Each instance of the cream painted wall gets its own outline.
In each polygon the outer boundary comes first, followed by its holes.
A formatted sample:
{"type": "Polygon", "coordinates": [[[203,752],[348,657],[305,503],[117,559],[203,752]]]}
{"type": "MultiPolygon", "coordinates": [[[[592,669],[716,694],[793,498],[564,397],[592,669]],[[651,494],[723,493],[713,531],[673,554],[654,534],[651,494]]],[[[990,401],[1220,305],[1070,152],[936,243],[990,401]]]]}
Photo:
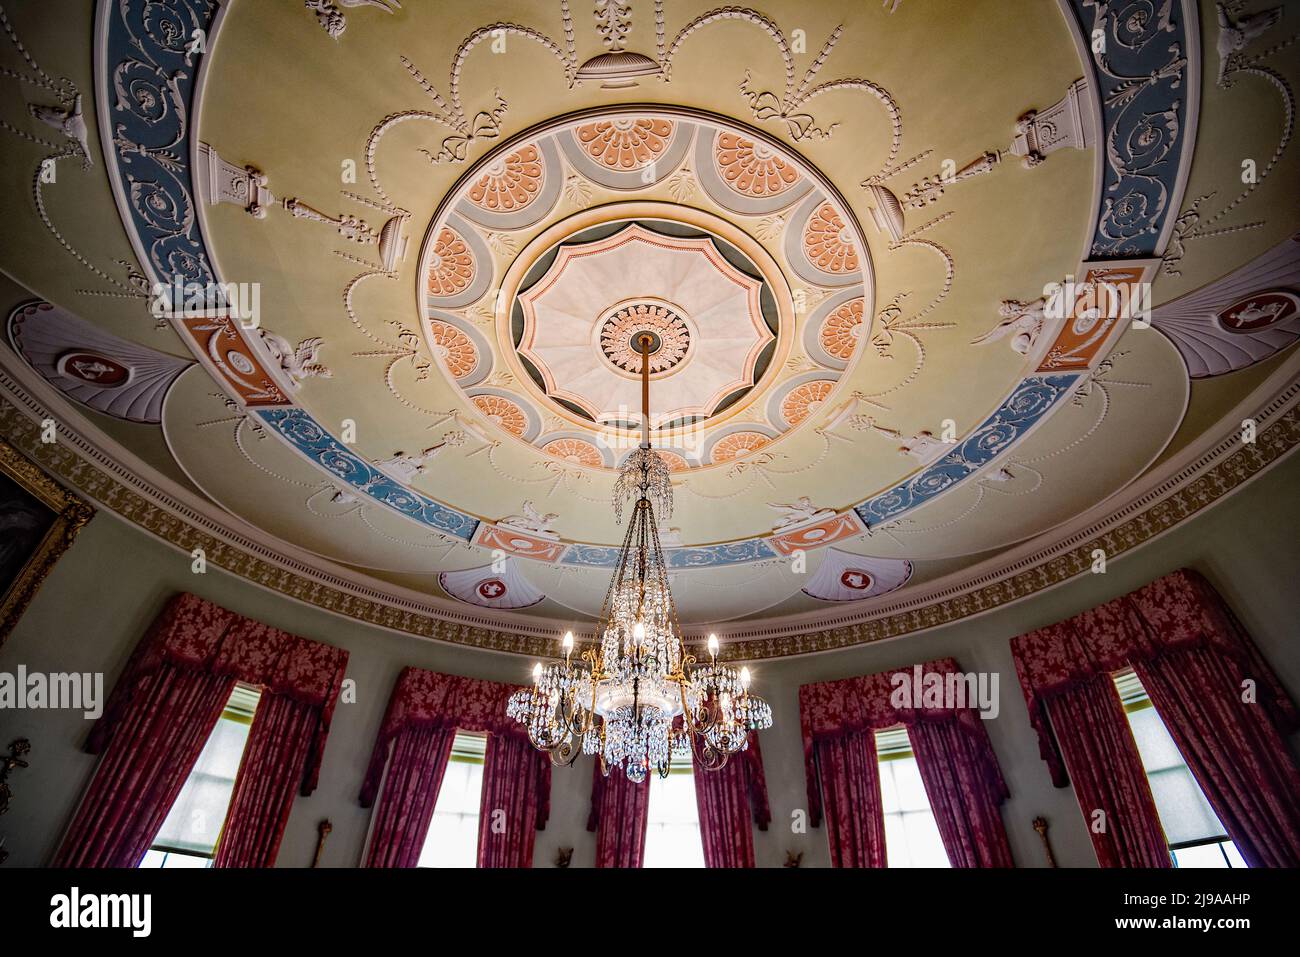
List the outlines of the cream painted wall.
{"type": "MultiPolygon", "coordinates": [[[[1012,795],[1003,810],[1015,858],[1020,866],[1042,866],[1041,848],[1029,822],[1039,814],[1049,818],[1054,848],[1061,866],[1094,866],[1095,860],[1073,792],[1051,788],[1016,681],[1007,640],[1019,633],[1077,613],[1185,564],[1197,568],[1216,585],[1246,625],[1293,695],[1300,698],[1300,662],[1295,623],[1300,612],[1300,456],[1293,456],[1227,501],[1132,555],[1112,562],[1107,575],[1085,577],[1002,611],[924,634],[847,651],[755,666],[756,685],[773,705],[777,724],[762,740],[774,820],[768,832],[755,834],[759,866],[780,866],[787,850],[804,853],[803,866],[826,866],[829,860],[824,829],[793,833],[794,812],[806,807],[797,703],[799,684],[868,673],[950,655],[964,668],[999,674],[1002,712],[988,729],[1012,795]]],[[[195,577],[188,558],[105,513],[96,517],[52,575],[0,653],[0,671],[103,671],[109,689],[135,643],[171,594],[186,589],[267,623],[349,649],[348,675],[357,682],[358,702],[338,707],[317,792],[296,801],[279,856],[280,866],[306,866],[312,857],[318,820],[329,818],[335,825],[322,861],[325,866],[354,866],[361,856],[370,814],[355,802],[361,778],[394,679],[404,664],[517,683],[527,681],[530,662],[391,634],[288,601],[218,571],[195,577]]],[[[0,746],[21,735],[32,739],[31,766],[13,774],[14,800],[0,827],[11,854],[9,866],[40,866],[50,858],[96,762],[80,750],[91,725],[76,712],[0,711],[0,746]]],[[[538,837],[536,864],[550,867],[557,847],[575,847],[573,866],[591,866],[595,842],[585,829],[591,767],[582,765],[554,772],[551,823],[538,837]]]]}

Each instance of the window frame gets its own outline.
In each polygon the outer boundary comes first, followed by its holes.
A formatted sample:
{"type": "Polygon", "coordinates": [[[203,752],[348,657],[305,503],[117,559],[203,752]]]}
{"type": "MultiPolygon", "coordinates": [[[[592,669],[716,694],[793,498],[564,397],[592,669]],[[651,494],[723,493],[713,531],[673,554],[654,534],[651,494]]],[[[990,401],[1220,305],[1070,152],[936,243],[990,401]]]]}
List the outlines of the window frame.
{"type": "MultiPolygon", "coordinates": [[[[251,727],[264,692],[263,687],[245,682],[236,682],[222,711],[204,743],[205,748],[223,720],[251,727]]],[[[210,867],[223,839],[234,794],[234,785],[243,769],[248,750],[248,736],[245,736],[235,776],[231,781],[231,793],[227,801],[221,825],[211,849],[207,851],[158,843],[157,834],[145,853],[158,852],[164,856],[157,869],[166,869],[165,862],[168,856],[184,857],[208,862],[205,866],[210,867]]],[[[184,788],[196,774],[203,773],[192,767],[172,806],[179,800],[184,788]]],[[[159,829],[160,833],[171,811],[170,806],[159,829]]]]}
{"type": "MultiPolygon", "coordinates": [[[[685,755],[673,754],[669,764],[667,779],[678,777],[689,777],[691,781],[691,788],[695,813],[693,823],[700,850],[700,867],[707,869],[708,865],[703,856],[703,835],[700,820],[698,793],[694,789],[694,753],[685,755]]],[[[651,808],[654,795],[652,790],[646,795],[646,846],[649,847],[651,822],[651,808]]],[[[673,864],[645,866],[643,853],[643,868],[657,870],[686,869],[695,870],[695,864],[673,864]]],[[[657,773],[647,776],[645,786],[651,790],[659,780],[657,773]]],[[[622,773],[621,768],[611,768],[610,773],[622,773]]],[[[667,825],[661,823],[652,825],[662,830],[667,825]]],[[[684,826],[679,823],[671,826],[684,826]]]]}
{"type": "MultiPolygon", "coordinates": [[[[454,763],[476,765],[482,767],[485,763],[486,751],[490,734],[486,732],[469,731],[458,727],[455,731],[447,766],[454,763]]],[[[437,804],[444,794],[445,774],[440,786],[433,813],[430,817],[429,825],[421,845],[421,851],[416,865],[417,869],[465,869],[477,867],[477,855],[472,864],[420,864],[419,859],[423,858],[438,815],[437,804]]],[[[483,779],[480,773],[478,810],[473,815],[476,836],[482,825],[482,805],[483,779]]],[[[463,820],[471,816],[463,813],[444,811],[444,816],[454,815],[463,820]]]]}
{"type": "MultiPolygon", "coordinates": [[[[939,845],[946,859],[946,869],[952,869],[951,859],[945,846],[934,815],[933,804],[922,780],[922,790],[925,795],[926,806],[924,810],[919,809],[888,811],[884,808],[883,767],[886,763],[903,760],[917,761],[910,739],[910,734],[905,724],[901,723],[889,727],[874,730],[873,736],[876,752],[877,773],[881,804],[882,827],[889,817],[897,817],[901,825],[910,816],[927,815],[939,836],[939,845]]],[[[898,869],[945,869],[936,865],[910,865],[906,867],[889,865],[888,839],[886,835],[886,867],[898,869]]],[[[908,846],[910,859],[912,848],[908,846]]]]}
{"type": "Polygon", "coordinates": [[[1110,673],[1112,682],[1126,716],[1126,727],[1139,754],[1139,761],[1157,813],[1157,819],[1171,859],[1175,867],[1179,867],[1176,851],[1215,844],[1229,869],[1236,869],[1226,851],[1224,844],[1232,844],[1233,840],[1204,793],[1204,789],[1187,762],[1154,703],[1132,666],[1110,673]],[[1169,841],[1152,786],[1152,772],[1148,770],[1137,746],[1137,736],[1134,732],[1131,715],[1150,709],[1168,736],[1179,758],[1180,764],[1158,769],[1155,774],[1180,768],[1186,771],[1223,833],[1177,842],[1169,841]]]}

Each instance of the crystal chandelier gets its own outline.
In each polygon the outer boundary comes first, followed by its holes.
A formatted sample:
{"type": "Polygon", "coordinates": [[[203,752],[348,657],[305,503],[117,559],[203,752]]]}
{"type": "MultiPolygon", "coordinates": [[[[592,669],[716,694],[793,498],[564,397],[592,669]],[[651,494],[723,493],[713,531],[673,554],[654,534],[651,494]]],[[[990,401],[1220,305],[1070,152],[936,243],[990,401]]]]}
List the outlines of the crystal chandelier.
{"type": "Polygon", "coordinates": [[[668,467],[649,443],[649,376],[651,351],[658,338],[653,332],[639,332],[632,338],[642,358],[643,440],[624,464],[614,489],[614,510],[620,524],[625,499],[636,498],[615,571],[602,608],[595,647],[581,650],[575,663],[573,634],[566,633],[562,645],[564,664],[534,665],[533,686],[514,693],[507,704],[507,715],[525,725],[534,746],[549,753],[556,764],[572,764],[581,753],[599,755],[603,774],[620,765],[631,782],[643,782],[651,768],[666,777],[673,757],[693,756],[707,770],[721,769],[731,754],[747,749],[749,731],[771,727],[771,706],[749,691],[749,669],[736,670],[717,663],[717,636],[708,636],[709,663],[703,666],[687,651],[678,622],[658,533],[656,510],[666,519],[671,516],[672,494],[668,467]]]}

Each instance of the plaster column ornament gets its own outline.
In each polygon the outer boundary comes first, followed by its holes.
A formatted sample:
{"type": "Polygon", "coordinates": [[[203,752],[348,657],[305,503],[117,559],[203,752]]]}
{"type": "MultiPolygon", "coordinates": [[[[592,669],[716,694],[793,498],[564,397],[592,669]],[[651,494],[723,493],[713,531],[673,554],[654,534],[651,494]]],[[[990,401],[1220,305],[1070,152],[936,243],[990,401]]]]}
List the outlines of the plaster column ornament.
{"type": "Polygon", "coordinates": [[[1070,85],[1065,96],[1055,104],[1041,111],[1029,110],[1020,117],[1015,126],[1015,135],[1010,148],[1010,154],[1022,157],[1022,166],[1032,168],[1043,162],[1050,153],[1066,148],[1087,149],[1095,145],[1096,138],[1091,111],[1081,109],[1080,103],[1085,101],[1088,90],[1087,80],[1081,78],[1070,85]]]}
{"type": "Polygon", "coordinates": [[[197,158],[196,182],[206,203],[212,205],[223,202],[241,206],[256,218],[261,219],[265,217],[269,208],[275,203],[275,197],[267,187],[268,178],[254,166],[237,166],[223,159],[214,147],[206,143],[200,143],[197,158]]]}

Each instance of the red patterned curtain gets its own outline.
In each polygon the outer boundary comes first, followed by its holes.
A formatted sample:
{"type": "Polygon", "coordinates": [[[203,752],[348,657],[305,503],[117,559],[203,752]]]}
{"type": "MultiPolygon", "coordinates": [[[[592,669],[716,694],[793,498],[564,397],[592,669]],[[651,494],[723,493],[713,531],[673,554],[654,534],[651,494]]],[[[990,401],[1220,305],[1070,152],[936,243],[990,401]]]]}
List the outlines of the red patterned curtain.
{"type": "Polygon", "coordinates": [[[859,731],[835,737],[819,738],[813,745],[833,866],[846,868],[887,867],[886,840],[879,777],[878,759],[873,733],[869,731],[859,731]]]}
{"type": "Polygon", "coordinates": [[[970,734],[956,721],[919,721],[908,726],[909,736],[918,767],[946,851],[952,867],[1014,867],[999,809],[1009,793],[985,740],[970,734]]]}
{"type": "Polygon", "coordinates": [[[756,732],[750,732],[746,749],[732,756],[720,770],[709,771],[696,764],[693,771],[705,863],[709,868],[753,868],[755,864],[752,827],[766,830],[771,819],[761,753],[756,732]]]}
{"type": "Polygon", "coordinates": [[[482,868],[495,867],[526,868],[532,866],[535,831],[544,825],[544,818],[539,818],[549,801],[551,763],[547,755],[539,753],[524,733],[508,733],[489,736],[485,758],[477,857],[477,865],[482,868]]]}
{"type": "Polygon", "coordinates": [[[825,816],[834,867],[882,867],[887,865],[875,732],[901,723],[906,726],[937,825],[951,863],[956,867],[1013,866],[999,807],[1008,792],[979,714],[971,707],[922,707],[921,701],[907,707],[896,707],[892,700],[896,673],[914,677],[959,675],[959,668],[950,658],[908,668],[800,687],[799,696],[811,825],[818,827],[825,816]]]}
{"type": "Polygon", "coordinates": [[[622,768],[610,768],[608,776],[602,775],[599,758],[594,761],[591,805],[586,829],[597,833],[596,868],[639,868],[643,865],[647,826],[647,817],[649,798],[649,781],[636,784],[628,780],[622,768]]]}
{"type": "Polygon", "coordinates": [[[1128,721],[1110,675],[1102,674],[1046,701],[1047,712],[1058,733],[1058,743],[1073,774],[1075,791],[1101,867],[1133,867],[1168,868],[1172,863],[1153,799],[1128,721]]]}
{"type": "MultiPolygon", "coordinates": [[[[412,868],[416,866],[435,810],[436,801],[450,756],[456,730],[454,725],[438,724],[412,724],[401,729],[392,740],[387,772],[383,779],[383,799],[375,809],[365,867],[412,868]]],[[[362,794],[361,806],[370,806],[373,801],[362,794]]]]}
{"type": "Polygon", "coordinates": [[[550,758],[532,747],[521,727],[506,716],[506,701],[518,687],[407,667],[399,674],[372,754],[360,796],[361,805],[368,808],[377,802],[365,864],[370,867],[415,867],[432,818],[456,730],[487,733],[488,737],[479,828],[478,865],[485,867],[531,867],[535,832],[544,828],[549,814],[550,758]]]}
{"type": "Polygon", "coordinates": [[[189,593],[172,599],[136,649],[87,742],[87,751],[104,755],[53,864],[57,866],[137,867],[186,781],[237,680],[264,688],[215,863],[219,866],[268,866],[273,863],[296,788],[307,794],[314,790],[332,713],[348,657],[347,652],[261,625],[189,593]]]}
{"type": "MultiPolygon", "coordinates": [[[[1113,724],[1124,717],[1110,675],[1133,666],[1199,785],[1250,866],[1300,866],[1300,777],[1284,736],[1300,726],[1295,706],[1247,634],[1211,586],[1197,573],[1185,568],[1069,620],[1013,639],[1012,651],[1043,756],[1058,787],[1066,786],[1068,765],[1086,816],[1103,797],[1089,782],[1127,781],[1140,760],[1125,721],[1122,736],[1113,724]],[[1107,752],[1098,750],[1085,721],[1096,721],[1111,745],[1107,752]]],[[[1102,866],[1167,866],[1168,853],[1160,836],[1164,864],[1149,864],[1155,850],[1124,852],[1124,846],[1148,846],[1159,826],[1144,774],[1116,796],[1123,822],[1139,834],[1117,848],[1104,835],[1092,834],[1102,866]]]]}

